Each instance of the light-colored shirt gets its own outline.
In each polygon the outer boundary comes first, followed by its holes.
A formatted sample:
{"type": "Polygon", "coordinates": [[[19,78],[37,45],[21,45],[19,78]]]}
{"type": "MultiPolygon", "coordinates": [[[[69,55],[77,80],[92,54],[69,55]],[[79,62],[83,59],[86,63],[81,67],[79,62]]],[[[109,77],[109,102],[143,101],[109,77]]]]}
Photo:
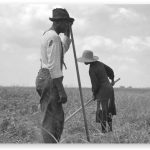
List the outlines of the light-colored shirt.
{"type": "Polygon", "coordinates": [[[42,38],[41,49],[41,53],[42,67],[45,68],[49,69],[51,77],[52,78],[58,78],[63,76],[63,74],[61,68],[61,59],[62,51],[65,54],[69,48],[71,41],[68,37],[63,34],[62,34],[59,36],[54,30],[50,30],[44,34],[42,38]]]}

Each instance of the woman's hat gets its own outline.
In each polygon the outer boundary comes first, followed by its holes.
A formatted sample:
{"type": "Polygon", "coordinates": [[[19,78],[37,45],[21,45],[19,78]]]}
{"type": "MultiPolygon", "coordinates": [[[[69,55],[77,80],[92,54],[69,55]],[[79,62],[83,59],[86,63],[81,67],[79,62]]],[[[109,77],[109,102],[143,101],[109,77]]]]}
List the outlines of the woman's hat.
{"type": "Polygon", "coordinates": [[[69,14],[66,9],[60,8],[56,8],[54,9],[53,10],[53,17],[51,18],[49,18],[49,20],[54,21],[65,20],[71,22],[75,21],[74,20],[74,18],[71,18],[69,15],[69,14]]]}
{"type": "Polygon", "coordinates": [[[79,63],[80,62],[87,62],[88,63],[89,62],[93,62],[98,60],[100,58],[97,56],[93,56],[93,52],[89,50],[85,50],[82,55],[83,56],[77,59],[79,63]]]}

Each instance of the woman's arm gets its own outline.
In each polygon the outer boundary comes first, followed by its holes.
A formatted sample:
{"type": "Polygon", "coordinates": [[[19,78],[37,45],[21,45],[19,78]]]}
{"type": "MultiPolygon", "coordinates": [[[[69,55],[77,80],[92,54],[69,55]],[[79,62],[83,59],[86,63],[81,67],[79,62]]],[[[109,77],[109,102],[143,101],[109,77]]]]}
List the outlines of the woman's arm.
{"type": "Polygon", "coordinates": [[[111,78],[112,83],[111,83],[113,86],[114,82],[114,73],[113,69],[108,66],[104,64],[104,67],[108,77],[109,77],[110,80],[111,78]]]}
{"type": "Polygon", "coordinates": [[[104,67],[106,71],[108,77],[112,80],[114,80],[114,73],[113,69],[108,66],[104,64],[104,67]]]}
{"type": "Polygon", "coordinates": [[[95,72],[91,70],[90,69],[89,73],[91,81],[92,87],[93,96],[95,97],[99,89],[98,80],[95,72]]]}

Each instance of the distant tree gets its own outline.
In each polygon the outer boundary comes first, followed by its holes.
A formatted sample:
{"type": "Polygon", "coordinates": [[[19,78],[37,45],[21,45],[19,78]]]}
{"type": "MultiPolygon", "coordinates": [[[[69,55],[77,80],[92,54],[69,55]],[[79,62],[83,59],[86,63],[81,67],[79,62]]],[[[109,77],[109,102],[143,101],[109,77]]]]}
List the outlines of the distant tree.
{"type": "Polygon", "coordinates": [[[126,87],[124,86],[120,86],[121,89],[124,89],[126,87]]]}
{"type": "Polygon", "coordinates": [[[131,89],[132,87],[133,86],[128,86],[127,88],[131,89]]]}

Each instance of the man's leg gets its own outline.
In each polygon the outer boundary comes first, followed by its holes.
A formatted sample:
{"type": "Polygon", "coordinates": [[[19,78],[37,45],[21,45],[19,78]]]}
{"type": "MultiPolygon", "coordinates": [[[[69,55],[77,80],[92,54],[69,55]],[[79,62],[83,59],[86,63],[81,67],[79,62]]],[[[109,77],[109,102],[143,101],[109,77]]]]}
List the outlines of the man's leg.
{"type": "Polygon", "coordinates": [[[60,98],[58,102],[62,103],[66,103],[67,101],[67,96],[64,88],[62,83],[63,77],[59,77],[61,78],[57,78],[53,79],[55,85],[58,91],[59,95],[60,98]]]}
{"type": "Polygon", "coordinates": [[[52,79],[48,78],[44,81],[44,84],[41,96],[40,101],[41,104],[42,102],[42,100],[45,99],[43,98],[47,96],[48,92],[50,89],[50,80],[52,79]]]}

